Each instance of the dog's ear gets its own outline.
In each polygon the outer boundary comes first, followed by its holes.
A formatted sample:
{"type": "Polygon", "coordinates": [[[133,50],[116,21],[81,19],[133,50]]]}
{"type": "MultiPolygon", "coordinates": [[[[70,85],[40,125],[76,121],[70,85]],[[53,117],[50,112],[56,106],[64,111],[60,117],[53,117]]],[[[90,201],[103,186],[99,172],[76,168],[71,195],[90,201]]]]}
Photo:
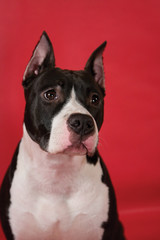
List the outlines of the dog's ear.
{"type": "Polygon", "coordinates": [[[33,54],[27,66],[23,77],[23,81],[25,81],[27,78],[38,75],[40,73],[46,68],[55,66],[55,59],[52,45],[50,40],[45,30],[41,36],[40,40],[36,46],[33,52],[33,54]]]}
{"type": "Polygon", "coordinates": [[[106,46],[107,42],[106,41],[100,45],[91,55],[86,64],[85,69],[86,70],[90,72],[94,77],[95,80],[104,90],[105,86],[105,79],[104,75],[103,58],[103,52],[106,46]]]}

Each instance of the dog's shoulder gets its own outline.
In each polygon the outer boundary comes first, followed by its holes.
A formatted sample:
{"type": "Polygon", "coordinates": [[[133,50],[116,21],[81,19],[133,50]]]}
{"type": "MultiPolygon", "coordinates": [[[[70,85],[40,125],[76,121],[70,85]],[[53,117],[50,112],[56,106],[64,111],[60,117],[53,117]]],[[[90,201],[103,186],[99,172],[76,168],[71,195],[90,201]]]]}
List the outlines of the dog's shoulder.
{"type": "Polygon", "coordinates": [[[12,183],[13,178],[15,170],[16,170],[17,162],[17,158],[19,151],[19,143],[18,145],[13,156],[12,161],[6,173],[2,183],[1,185],[0,192],[0,219],[5,232],[6,236],[8,236],[8,239],[13,239],[13,235],[12,235],[8,219],[8,210],[10,203],[10,190],[12,183]]]}

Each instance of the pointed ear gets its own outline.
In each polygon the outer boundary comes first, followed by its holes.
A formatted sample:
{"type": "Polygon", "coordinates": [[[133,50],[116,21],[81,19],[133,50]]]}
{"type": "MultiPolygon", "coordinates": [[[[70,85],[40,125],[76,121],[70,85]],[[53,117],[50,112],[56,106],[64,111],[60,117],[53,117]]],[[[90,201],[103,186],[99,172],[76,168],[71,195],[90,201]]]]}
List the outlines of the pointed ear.
{"type": "Polygon", "coordinates": [[[55,65],[55,59],[52,45],[48,36],[46,32],[44,31],[40,39],[33,52],[33,54],[28,64],[24,73],[23,80],[24,81],[28,78],[32,76],[35,76],[42,72],[45,68],[50,67],[54,67],[55,65]]]}
{"type": "Polygon", "coordinates": [[[107,42],[106,41],[100,45],[92,54],[88,60],[85,67],[85,70],[89,71],[94,77],[95,81],[101,86],[99,87],[105,88],[105,79],[104,75],[103,58],[103,52],[106,46],[107,42]]]}

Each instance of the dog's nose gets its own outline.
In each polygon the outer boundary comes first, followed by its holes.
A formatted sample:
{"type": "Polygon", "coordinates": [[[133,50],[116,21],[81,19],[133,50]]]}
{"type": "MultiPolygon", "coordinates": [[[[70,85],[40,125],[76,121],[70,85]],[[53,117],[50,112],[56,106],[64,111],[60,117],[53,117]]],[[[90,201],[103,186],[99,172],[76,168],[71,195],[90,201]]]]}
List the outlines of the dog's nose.
{"type": "Polygon", "coordinates": [[[91,116],[85,114],[75,113],[77,114],[73,114],[69,117],[68,121],[68,125],[70,128],[71,129],[77,134],[82,135],[80,136],[88,135],[94,132],[95,127],[94,126],[94,122],[91,116]]]}

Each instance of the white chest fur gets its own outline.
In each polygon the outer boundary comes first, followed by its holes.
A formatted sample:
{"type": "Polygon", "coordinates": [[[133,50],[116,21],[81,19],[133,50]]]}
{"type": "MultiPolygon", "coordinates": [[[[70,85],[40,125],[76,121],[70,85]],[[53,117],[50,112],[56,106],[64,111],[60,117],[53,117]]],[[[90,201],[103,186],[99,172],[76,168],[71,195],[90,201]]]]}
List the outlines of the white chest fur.
{"type": "Polygon", "coordinates": [[[14,176],[11,188],[11,204],[9,210],[10,223],[16,240],[90,240],[99,240],[102,238],[103,232],[101,225],[105,220],[107,222],[109,205],[108,194],[108,187],[101,182],[102,171],[99,161],[95,166],[87,163],[84,156],[74,157],[67,157],[63,155],[53,156],[49,155],[41,150],[38,145],[31,140],[28,135],[22,138],[19,151],[17,166],[14,176]],[[27,143],[27,149],[25,141],[30,141],[30,144],[27,143]]]}

